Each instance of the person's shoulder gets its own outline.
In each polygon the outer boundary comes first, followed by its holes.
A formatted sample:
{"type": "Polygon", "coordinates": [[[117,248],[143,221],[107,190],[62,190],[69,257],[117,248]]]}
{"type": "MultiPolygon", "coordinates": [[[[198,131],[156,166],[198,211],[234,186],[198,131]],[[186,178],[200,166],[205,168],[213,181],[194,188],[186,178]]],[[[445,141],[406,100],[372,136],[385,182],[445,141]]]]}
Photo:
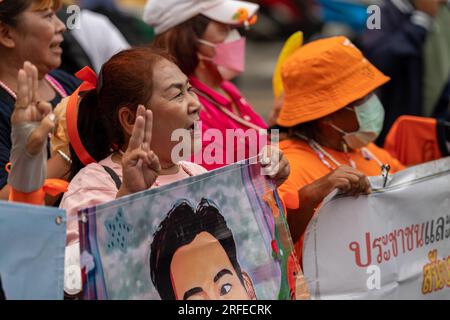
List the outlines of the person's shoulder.
{"type": "Polygon", "coordinates": [[[8,101],[4,101],[0,99],[0,118],[4,118],[4,119],[9,121],[10,118],[13,110],[14,108],[14,104],[9,103],[8,101]]]}
{"type": "Polygon", "coordinates": [[[49,72],[50,76],[51,76],[58,81],[61,86],[66,90],[68,94],[70,94],[74,91],[81,85],[82,81],[77,78],[74,76],[64,71],[59,69],[56,69],[49,72]]]}
{"type": "Polygon", "coordinates": [[[320,159],[317,155],[311,148],[308,143],[300,139],[288,139],[280,141],[280,149],[283,153],[286,158],[289,162],[291,167],[291,172],[307,172],[313,168],[321,163],[320,159]]]}
{"type": "Polygon", "coordinates": [[[11,115],[12,111],[14,107],[15,101],[10,95],[10,94],[5,91],[1,86],[0,88],[0,116],[5,116],[9,119],[11,115]]]}
{"type": "Polygon", "coordinates": [[[367,146],[368,150],[374,154],[378,159],[384,163],[390,164],[393,173],[397,172],[401,170],[405,169],[405,166],[396,158],[392,155],[385,149],[380,147],[373,143],[372,143],[367,146]]]}
{"type": "Polygon", "coordinates": [[[279,146],[280,150],[281,150],[285,153],[291,153],[302,154],[304,153],[309,154],[311,150],[307,142],[304,141],[299,139],[292,139],[288,138],[290,139],[285,139],[280,141],[279,146]]]}
{"type": "Polygon", "coordinates": [[[65,79],[72,80],[76,80],[80,82],[82,82],[79,80],[74,76],[70,74],[63,70],[59,69],[55,69],[49,72],[49,74],[53,77],[58,80],[67,80],[65,79]]]}
{"type": "Polygon", "coordinates": [[[221,86],[225,87],[234,88],[232,89],[237,89],[237,86],[230,81],[225,80],[225,81],[222,82],[221,86]]]}
{"type": "Polygon", "coordinates": [[[101,163],[92,163],[81,169],[74,177],[70,183],[69,188],[69,192],[79,192],[84,190],[103,189],[108,190],[112,188],[116,188],[113,181],[110,176],[104,168],[101,163]]]}
{"type": "Polygon", "coordinates": [[[221,85],[221,86],[224,90],[237,96],[241,96],[242,98],[242,94],[241,92],[235,84],[230,81],[224,81],[221,85]]]}
{"type": "MultiPolygon", "coordinates": [[[[0,86],[0,148],[1,152],[0,159],[5,159],[3,160],[9,159],[9,151],[11,147],[11,117],[14,107],[15,103],[13,99],[8,96],[2,96],[1,93],[2,89],[0,86]]],[[[4,181],[0,181],[0,189],[2,186],[4,181]]],[[[0,166],[0,171],[4,170],[0,166]]]]}
{"type": "Polygon", "coordinates": [[[11,117],[14,107],[15,101],[9,95],[9,94],[2,95],[2,89],[0,86],[0,137],[4,138],[9,141],[10,141],[11,128],[11,123],[10,121],[11,117]]]}
{"type": "Polygon", "coordinates": [[[370,143],[367,147],[367,149],[373,153],[376,157],[380,158],[380,160],[385,161],[389,160],[389,159],[393,158],[391,154],[385,149],[376,145],[375,143],[370,143]]]}
{"type": "Polygon", "coordinates": [[[373,152],[386,153],[388,152],[384,149],[385,148],[380,147],[374,143],[369,143],[367,146],[368,149],[373,152]]]}

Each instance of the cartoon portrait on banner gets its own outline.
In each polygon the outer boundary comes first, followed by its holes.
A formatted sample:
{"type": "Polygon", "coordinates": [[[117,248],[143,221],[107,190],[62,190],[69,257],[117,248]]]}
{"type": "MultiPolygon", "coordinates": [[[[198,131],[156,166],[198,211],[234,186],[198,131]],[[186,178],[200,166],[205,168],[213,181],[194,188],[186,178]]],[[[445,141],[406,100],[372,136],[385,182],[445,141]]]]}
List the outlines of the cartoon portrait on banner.
{"type": "Polygon", "coordinates": [[[183,200],[176,204],[161,223],[156,232],[151,246],[150,261],[150,270],[153,283],[162,299],[167,300],[212,299],[217,300],[223,297],[234,300],[256,300],[256,295],[251,278],[239,265],[234,237],[218,207],[207,199],[202,199],[197,208],[192,207],[187,201],[183,200]]]}
{"type": "Polygon", "coordinates": [[[261,174],[260,164],[251,164],[247,161],[226,167],[155,189],[150,190],[89,209],[80,212],[81,256],[81,266],[86,276],[84,297],[88,299],[110,299],[217,300],[222,299],[245,300],[268,299],[290,299],[308,296],[293,248],[286,221],[283,206],[271,180],[261,174]]]}

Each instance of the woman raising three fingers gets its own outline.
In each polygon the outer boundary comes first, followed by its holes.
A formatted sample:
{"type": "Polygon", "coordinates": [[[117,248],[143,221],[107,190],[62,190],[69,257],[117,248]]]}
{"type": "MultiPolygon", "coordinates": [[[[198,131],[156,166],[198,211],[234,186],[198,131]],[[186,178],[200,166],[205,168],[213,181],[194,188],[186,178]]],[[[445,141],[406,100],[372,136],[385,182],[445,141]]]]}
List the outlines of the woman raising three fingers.
{"type": "MultiPolygon", "coordinates": [[[[62,35],[66,26],[54,15],[60,4],[60,0],[1,0],[0,5],[0,135],[0,199],[7,200],[9,195],[9,188],[7,184],[8,175],[5,167],[10,160],[10,153],[12,148],[10,119],[17,99],[19,87],[18,82],[18,71],[24,68],[24,63],[28,61],[36,66],[37,74],[36,90],[39,94],[41,101],[49,102],[53,109],[65,97],[71,94],[79,84],[78,80],[68,74],[56,69],[61,65],[61,55],[62,51],[60,45],[63,39],[62,35]]],[[[70,166],[60,155],[50,158],[47,168],[49,177],[60,178],[67,174],[70,166]]]]}
{"type": "MultiPolygon", "coordinates": [[[[164,185],[206,172],[204,168],[191,162],[174,160],[171,152],[180,142],[171,140],[173,132],[182,129],[189,133],[190,154],[182,155],[188,158],[195,152],[201,138],[194,130],[194,123],[199,120],[201,106],[187,76],[172,62],[172,58],[165,53],[148,48],[135,48],[118,53],[105,63],[99,76],[97,88],[89,91],[83,95],[79,104],[75,127],[81,144],[76,145],[71,138],[73,159],[71,183],[61,202],[61,207],[68,210],[68,244],[78,241],[78,225],[76,219],[78,209],[84,208],[110,201],[123,196],[164,185]]],[[[262,166],[266,168],[268,173],[278,184],[282,184],[289,174],[289,165],[281,152],[274,148],[267,148],[262,166]]],[[[77,95],[71,95],[68,108],[79,99],[77,95]]],[[[72,124],[69,116],[68,127],[72,124]]]]}
{"type": "MultiPolygon", "coordinates": [[[[11,165],[12,169],[8,178],[8,182],[11,188],[9,199],[12,201],[17,201],[30,203],[40,205],[44,202],[45,191],[43,188],[47,171],[47,154],[48,134],[54,129],[55,118],[50,103],[41,100],[38,91],[38,71],[36,67],[29,62],[25,62],[23,68],[19,70],[17,79],[18,87],[17,98],[11,119],[12,135],[11,165]]],[[[65,191],[66,184],[62,184],[61,192],[65,191]]],[[[49,191],[50,184],[46,187],[49,191]]]]}

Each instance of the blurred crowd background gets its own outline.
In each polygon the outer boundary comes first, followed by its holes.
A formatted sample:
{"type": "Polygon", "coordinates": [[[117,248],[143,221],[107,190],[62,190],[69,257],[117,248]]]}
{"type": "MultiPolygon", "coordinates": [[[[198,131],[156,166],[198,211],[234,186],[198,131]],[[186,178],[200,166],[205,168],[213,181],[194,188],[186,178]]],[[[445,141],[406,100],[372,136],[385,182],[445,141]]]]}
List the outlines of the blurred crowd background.
{"type": "MultiPolygon", "coordinates": [[[[247,38],[246,71],[243,75],[235,80],[244,95],[257,112],[267,120],[274,105],[272,90],[272,75],[280,51],[285,40],[296,31],[303,31],[305,43],[318,38],[336,35],[346,35],[360,48],[367,35],[367,9],[369,5],[381,5],[385,2],[405,2],[401,0],[252,0],[260,5],[260,10],[258,14],[258,21],[250,30],[241,30],[247,38]]],[[[154,35],[152,29],[141,21],[146,0],[64,0],[66,5],[75,4],[106,16],[117,28],[130,45],[140,45],[150,43],[154,35]]],[[[424,99],[423,116],[436,116],[434,108],[447,80],[450,69],[450,27],[440,31],[439,40],[432,39],[427,42],[438,42],[429,45],[423,50],[436,51],[432,60],[436,63],[434,68],[427,68],[427,72],[432,74],[433,79],[436,77],[438,83],[433,83],[433,87],[424,88],[424,99]]],[[[92,65],[96,69],[95,63],[76,50],[70,40],[70,31],[66,31],[63,64],[62,68],[71,73],[76,72],[77,65],[92,65]],[[74,63],[73,57],[80,61],[74,63]]],[[[437,19],[442,26],[450,26],[450,4],[442,11],[437,19]]],[[[68,14],[61,10],[62,20],[67,19],[68,14]]],[[[399,46],[407,47],[409,45],[400,41],[399,46]]],[[[389,59],[387,54],[380,59],[389,59]]],[[[372,61],[379,67],[376,61],[372,61]]],[[[414,77],[419,75],[407,75],[414,77]]]]}
{"type": "MultiPolygon", "coordinates": [[[[355,40],[361,30],[365,27],[366,19],[366,8],[368,4],[380,3],[380,0],[356,0],[336,6],[333,1],[325,0],[260,0],[256,1],[261,7],[258,16],[258,22],[249,30],[243,30],[248,40],[246,62],[246,72],[236,80],[243,94],[260,114],[267,120],[273,107],[272,76],[278,56],[285,40],[293,33],[299,30],[303,32],[306,41],[325,35],[345,34],[355,40]]],[[[77,4],[84,8],[106,15],[121,32],[131,45],[141,45],[153,38],[152,30],[140,21],[142,16],[146,0],[81,0],[77,1],[65,1],[66,5],[77,4]]],[[[63,68],[72,73],[77,71],[68,66],[67,57],[63,68]]],[[[74,56],[73,51],[65,49],[65,56],[74,56]]],[[[78,58],[82,64],[82,55],[78,52],[78,58]]]]}

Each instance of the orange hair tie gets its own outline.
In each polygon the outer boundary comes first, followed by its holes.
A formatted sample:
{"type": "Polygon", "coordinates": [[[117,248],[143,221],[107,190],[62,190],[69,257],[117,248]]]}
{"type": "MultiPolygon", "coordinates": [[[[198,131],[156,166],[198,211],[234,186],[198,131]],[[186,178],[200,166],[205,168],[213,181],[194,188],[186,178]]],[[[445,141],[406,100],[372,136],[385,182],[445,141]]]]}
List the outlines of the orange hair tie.
{"type": "Polygon", "coordinates": [[[77,122],[78,118],[78,109],[79,93],[83,91],[87,91],[91,90],[96,89],[97,83],[97,77],[94,71],[88,67],[84,67],[84,68],[75,74],[78,78],[84,81],[80,86],[69,98],[66,110],[66,115],[67,129],[70,143],[81,162],[86,166],[91,163],[97,162],[95,160],[89,153],[85,148],[81,140],[78,130],[77,122]]]}

